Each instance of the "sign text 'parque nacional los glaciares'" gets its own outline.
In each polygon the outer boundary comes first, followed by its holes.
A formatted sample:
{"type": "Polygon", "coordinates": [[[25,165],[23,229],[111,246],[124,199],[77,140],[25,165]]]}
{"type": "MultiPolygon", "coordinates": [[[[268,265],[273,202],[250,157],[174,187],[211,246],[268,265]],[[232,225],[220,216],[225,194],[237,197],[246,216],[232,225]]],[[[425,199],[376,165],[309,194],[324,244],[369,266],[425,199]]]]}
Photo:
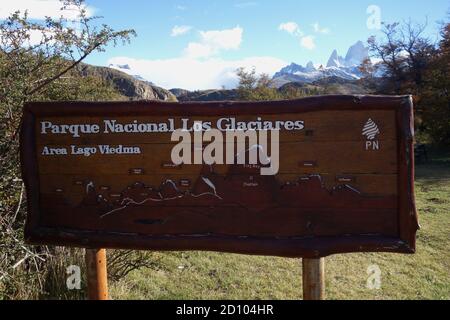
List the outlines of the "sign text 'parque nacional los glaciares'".
{"type": "Polygon", "coordinates": [[[75,138],[79,138],[83,135],[97,134],[101,133],[106,134],[129,133],[131,134],[146,133],[163,133],[172,132],[176,130],[191,131],[204,131],[215,128],[220,131],[241,130],[245,131],[250,130],[260,131],[265,130],[282,130],[291,131],[304,130],[304,121],[298,120],[294,121],[290,120],[284,121],[264,121],[260,116],[254,121],[237,121],[236,118],[221,118],[216,121],[216,125],[214,127],[211,121],[193,121],[188,118],[184,118],[178,119],[181,125],[175,126],[176,119],[170,118],[163,122],[149,123],[140,122],[139,120],[134,120],[130,123],[122,123],[115,119],[104,119],[100,125],[95,123],[77,124],[55,124],[50,121],[42,121],[40,124],[42,135],[53,134],[68,134],[75,138]]]}

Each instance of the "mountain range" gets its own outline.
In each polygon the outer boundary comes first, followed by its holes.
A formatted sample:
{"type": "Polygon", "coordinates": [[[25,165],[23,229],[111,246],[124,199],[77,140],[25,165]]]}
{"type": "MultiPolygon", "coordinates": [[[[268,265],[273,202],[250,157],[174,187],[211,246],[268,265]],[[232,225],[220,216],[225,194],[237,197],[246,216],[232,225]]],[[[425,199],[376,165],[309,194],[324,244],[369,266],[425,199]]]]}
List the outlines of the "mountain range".
{"type": "Polygon", "coordinates": [[[369,51],[367,47],[365,47],[362,41],[358,41],[349,48],[345,57],[340,56],[336,50],[333,51],[326,66],[321,65],[317,66],[311,61],[304,66],[294,63],[292,63],[282,69],[273,76],[273,85],[278,88],[288,83],[294,82],[301,83],[312,83],[319,80],[332,77],[341,78],[347,80],[359,80],[362,76],[359,67],[364,60],[369,58],[369,51]]]}
{"type": "MultiPolygon", "coordinates": [[[[299,90],[307,94],[361,94],[368,93],[361,80],[362,74],[358,68],[364,60],[369,59],[369,51],[362,41],[358,41],[349,48],[345,57],[339,55],[338,50],[333,51],[326,65],[315,64],[312,60],[304,66],[292,63],[273,75],[272,86],[281,92],[292,90],[299,90]]],[[[210,101],[239,100],[239,95],[236,89],[220,89],[189,91],[182,88],[175,88],[168,90],[158,87],[138,74],[140,70],[132,70],[128,64],[122,65],[109,65],[109,67],[102,67],[86,66],[84,75],[94,75],[100,77],[112,85],[125,99],[136,100],[144,99],[149,100],[178,101],[210,101]]]]}

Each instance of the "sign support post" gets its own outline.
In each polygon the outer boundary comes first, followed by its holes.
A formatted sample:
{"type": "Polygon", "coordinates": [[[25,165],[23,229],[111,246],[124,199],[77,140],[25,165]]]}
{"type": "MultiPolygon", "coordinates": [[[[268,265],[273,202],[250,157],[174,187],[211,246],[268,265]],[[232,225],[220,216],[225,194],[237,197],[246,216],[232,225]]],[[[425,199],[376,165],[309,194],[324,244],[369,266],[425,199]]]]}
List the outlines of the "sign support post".
{"type": "Polygon", "coordinates": [[[303,300],[324,300],[325,296],[325,258],[320,258],[318,259],[302,259],[303,279],[303,300]]]}
{"type": "Polygon", "coordinates": [[[86,265],[87,271],[87,280],[88,300],[108,300],[107,268],[106,253],[106,249],[86,249],[85,256],[86,265]]]}

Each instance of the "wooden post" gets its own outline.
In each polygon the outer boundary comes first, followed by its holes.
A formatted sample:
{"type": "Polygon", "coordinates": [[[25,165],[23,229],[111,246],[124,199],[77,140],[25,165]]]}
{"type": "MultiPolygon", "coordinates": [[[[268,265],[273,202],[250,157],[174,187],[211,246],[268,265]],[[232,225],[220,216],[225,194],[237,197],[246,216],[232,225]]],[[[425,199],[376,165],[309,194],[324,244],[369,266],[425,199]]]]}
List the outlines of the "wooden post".
{"type": "Polygon", "coordinates": [[[302,259],[303,281],[303,300],[324,300],[325,294],[325,278],[324,280],[325,272],[324,273],[325,266],[325,261],[324,257],[319,259],[302,259]]]}
{"type": "Polygon", "coordinates": [[[106,251],[105,249],[86,249],[85,256],[86,265],[87,269],[87,278],[88,300],[108,300],[107,270],[106,251]]]}

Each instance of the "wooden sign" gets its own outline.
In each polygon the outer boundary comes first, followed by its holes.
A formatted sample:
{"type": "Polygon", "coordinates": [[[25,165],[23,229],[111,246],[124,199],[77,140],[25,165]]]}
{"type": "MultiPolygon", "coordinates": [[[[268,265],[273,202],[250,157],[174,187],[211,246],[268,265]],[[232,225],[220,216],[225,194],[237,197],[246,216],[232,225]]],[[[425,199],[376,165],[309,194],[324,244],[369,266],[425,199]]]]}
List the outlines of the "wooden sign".
{"type": "MultiPolygon", "coordinates": [[[[347,252],[390,252],[413,253],[418,225],[414,202],[413,177],[413,105],[410,97],[325,96],[292,101],[245,103],[225,102],[215,103],[107,102],[33,103],[25,105],[21,136],[21,153],[23,174],[28,196],[28,218],[25,236],[30,243],[86,247],[145,249],[156,250],[205,250],[240,253],[312,258],[347,252]],[[225,133],[234,130],[276,130],[279,134],[279,167],[276,175],[260,175],[262,164],[175,164],[170,154],[177,143],[170,139],[176,129],[202,134],[213,128],[225,133]]],[[[209,145],[203,142],[192,147],[193,154],[204,151],[209,145]]]]}

